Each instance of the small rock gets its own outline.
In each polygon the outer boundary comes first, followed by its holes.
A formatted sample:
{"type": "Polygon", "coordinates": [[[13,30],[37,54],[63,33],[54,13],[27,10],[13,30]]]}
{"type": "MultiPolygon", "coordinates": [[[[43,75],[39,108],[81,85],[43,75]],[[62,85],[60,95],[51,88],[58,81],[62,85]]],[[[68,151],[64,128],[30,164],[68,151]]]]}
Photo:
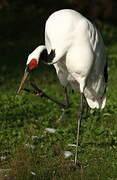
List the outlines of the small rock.
{"type": "Polygon", "coordinates": [[[56,131],[56,129],[52,128],[45,128],[45,132],[46,131],[50,133],[55,133],[56,131]]]}
{"type": "Polygon", "coordinates": [[[30,172],[34,177],[36,174],[36,173],[32,171],[30,172]]]}
{"type": "Polygon", "coordinates": [[[66,159],[67,158],[73,155],[73,153],[69,151],[64,151],[64,155],[66,159]]]}
{"type": "Polygon", "coordinates": [[[40,138],[37,136],[31,136],[31,138],[32,140],[40,138]]]}
{"type": "Polygon", "coordinates": [[[30,148],[33,149],[36,147],[34,145],[27,143],[29,144],[26,144],[24,145],[30,148]]]}

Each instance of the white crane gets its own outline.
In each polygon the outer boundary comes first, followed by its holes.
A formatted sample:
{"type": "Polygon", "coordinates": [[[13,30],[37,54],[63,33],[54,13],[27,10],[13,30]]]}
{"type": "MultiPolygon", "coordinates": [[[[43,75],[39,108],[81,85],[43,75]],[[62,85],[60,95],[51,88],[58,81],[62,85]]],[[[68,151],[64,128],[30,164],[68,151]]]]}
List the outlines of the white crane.
{"type": "Polygon", "coordinates": [[[68,9],[64,9],[58,11],[54,13],[47,19],[45,27],[45,45],[41,45],[36,48],[28,57],[25,72],[19,88],[17,92],[18,95],[26,78],[29,72],[33,69],[37,67],[40,60],[46,62],[47,64],[54,65],[56,72],[61,84],[65,90],[65,102],[61,103],[58,101],[48,96],[42,91],[33,84],[32,85],[35,89],[34,93],[41,96],[45,96],[63,107],[68,107],[68,103],[67,92],[66,90],[68,85],[71,85],[72,89],[77,92],[79,91],[81,96],[80,101],[80,107],[78,111],[78,120],[77,141],[76,146],[75,165],[77,161],[77,148],[79,144],[79,134],[80,122],[82,117],[83,109],[83,104],[84,98],[88,104],[90,108],[95,109],[93,108],[101,109],[105,107],[106,99],[106,94],[105,96],[106,91],[107,75],[107,64],[105,55],[105,51],[104,44],[102,38],[100,34],[94,25],[87,19],[79,13],[73,10],[68,9]]]}

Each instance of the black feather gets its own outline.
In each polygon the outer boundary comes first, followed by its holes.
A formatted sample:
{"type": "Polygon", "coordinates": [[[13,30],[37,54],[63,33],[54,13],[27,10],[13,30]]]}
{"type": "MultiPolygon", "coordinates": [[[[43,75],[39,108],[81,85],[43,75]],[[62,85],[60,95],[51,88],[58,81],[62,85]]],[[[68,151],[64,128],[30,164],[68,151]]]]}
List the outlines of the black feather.
{"type": "Polygon", "coordinates": [[[108,81],[108,69],[107,71],[108,67],[107,61],[104,69],[104,76],[106,84],[108,81]]]}
{"type": "Polygon", "coordinates": [[[41,54],[39,59],[43,62],[45,63],[49,63],[52,62],[53,58],[54,60],[55,54],[55,50],[52,49],[50,53],[48,55],[47,49],[44,49],[41,54]]]}

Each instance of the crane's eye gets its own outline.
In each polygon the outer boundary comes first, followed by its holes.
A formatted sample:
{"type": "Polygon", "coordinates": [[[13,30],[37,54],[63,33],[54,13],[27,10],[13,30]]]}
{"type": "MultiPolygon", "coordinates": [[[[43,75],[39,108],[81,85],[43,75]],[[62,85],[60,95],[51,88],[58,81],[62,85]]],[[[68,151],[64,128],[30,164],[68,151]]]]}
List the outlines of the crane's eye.
{"type": "Polygon", "coordinates": [[[36,68],[37,66],[37,59],[32,59],[28,65],[29,70],[32,70],[36,68]]]}

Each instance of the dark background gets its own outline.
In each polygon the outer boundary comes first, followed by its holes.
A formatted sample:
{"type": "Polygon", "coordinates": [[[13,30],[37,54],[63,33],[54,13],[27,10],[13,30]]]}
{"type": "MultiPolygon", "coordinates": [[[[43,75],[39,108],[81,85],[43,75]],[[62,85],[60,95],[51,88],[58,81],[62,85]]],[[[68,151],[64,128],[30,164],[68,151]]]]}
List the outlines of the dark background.
{"type": "Polygon", "coordinates": [[[112,26],[116,26],[117,18],[117,0],[15,0],[17,1],[11,0],[0,0],[0,59],[1,65],[0,70],[2,74],[6,74],[10,75],[14,72],[15,76],[18,72],[18,76],[24,70],[25,64],[28,56],[35,48],[41,44],[44,44],[44,29],[45,23],[49,15],[55,11],[60,9],[67,8],[74,9],[80,12],[94,23],[97,24],[103,36],[105,45],[107,46],[111,43],[116,42],[116,33],[114,33],[112,26]],[[110,26],[105,25],[110,23],[110,26]]]}
{"type": "Polygon", "coordinates": [[[0,0],[0,9],[2,10],[9,9],[13,9],[13,8],[18,10],[19,9],[20,11],[25,8],[35,8],[35,10],[43,12],[46,16],[56,10],[64,8],[71,8],[76,10],[82,13],[86,16],[93,20],[98,19],[115,23],[117,20],[117,11],[116,13],[117,7],[117,1],[115,0],[15,0],[17,1],[11,0],[0,0]]]}

